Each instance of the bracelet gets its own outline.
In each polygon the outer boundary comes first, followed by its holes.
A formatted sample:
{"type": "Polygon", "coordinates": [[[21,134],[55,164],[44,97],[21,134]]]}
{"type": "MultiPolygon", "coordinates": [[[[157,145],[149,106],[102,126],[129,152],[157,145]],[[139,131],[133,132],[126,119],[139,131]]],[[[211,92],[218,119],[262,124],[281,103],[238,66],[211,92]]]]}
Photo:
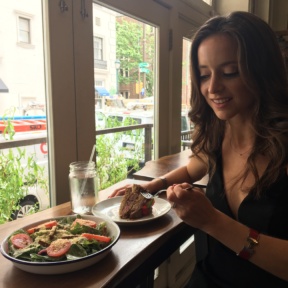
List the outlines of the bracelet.
{"type": "Polygon", "coordinates": [[[245,260],[249,260],[254,253],[255,253],[254,248],[256,246],[259,244],[259,240],[260,236],[258,231],[251,229],[249,230],[249,234],[247,238],[248,246],[244,246],[243,249],[236,255],[238,256],[245,260]]]}
{"type": "Polygon", "coordinates": [[[156,179],[160,179],[162,182],[164,189],[167,189],[168,185],[167,179],[163,176],[159,177],[156,179]]]}

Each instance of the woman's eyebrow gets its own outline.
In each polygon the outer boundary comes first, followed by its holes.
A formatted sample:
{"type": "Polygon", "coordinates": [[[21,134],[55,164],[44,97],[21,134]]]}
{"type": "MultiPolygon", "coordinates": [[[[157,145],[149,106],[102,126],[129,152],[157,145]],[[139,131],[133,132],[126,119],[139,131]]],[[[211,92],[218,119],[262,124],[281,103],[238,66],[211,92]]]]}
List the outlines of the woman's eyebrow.
{"type": "MultiPolygon", "coordinates": [[[[221,67],[229,65],[235,65],[235,63],[238,67],[238,62],[236,61],[226,61],[222,63],[218,66],[221,67]]],[[[208,65],[198,65],[198,67],[199,69],[204,68],[208,68],[208,65]]]]}

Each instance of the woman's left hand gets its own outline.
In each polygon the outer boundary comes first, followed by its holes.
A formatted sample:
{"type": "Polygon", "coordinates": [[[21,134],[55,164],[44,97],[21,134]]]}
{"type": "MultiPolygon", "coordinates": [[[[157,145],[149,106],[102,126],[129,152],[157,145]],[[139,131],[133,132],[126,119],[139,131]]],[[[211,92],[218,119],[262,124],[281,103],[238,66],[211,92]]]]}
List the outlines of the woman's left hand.
{"type": "Polygon", "coordinates": [[[190,190],[185,190],[192,186],[187,183],[182,183],[182,184],[170,186],[167,190],[167,199],[173,203],[173,207],[179,217],[185,222],[190,225],[194,227],[205,231],[207,226],[213,223],[213,218],[217,213],[215,209],[212,205],[210,201],[205,195],[202,189],[194,187],[194,188],[190,190]]]}

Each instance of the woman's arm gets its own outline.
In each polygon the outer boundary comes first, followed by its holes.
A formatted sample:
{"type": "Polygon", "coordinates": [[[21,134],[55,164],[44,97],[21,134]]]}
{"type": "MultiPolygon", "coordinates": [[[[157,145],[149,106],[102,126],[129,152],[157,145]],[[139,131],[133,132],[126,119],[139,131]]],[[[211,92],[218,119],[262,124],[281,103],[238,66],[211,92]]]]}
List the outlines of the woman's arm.
{"type": "MultiPolygon", "coordinates": [[[[188,224],[203,231],[216,239],[232,250],[237,254],[247,245],[247,238],[249,234],[249,227],[248,227],[229,217],[213,207],[210,201],[198,187],[190,191],[184,190],[182,189],[190,185],[186,183],[183,183],[167,190],[167,196],[168,200],[176,204],[175,210],[179,217],[188,224]]],[[[261,268],[286,281],[288,281],[288,241],[275,238],[261,234],[260,233],[259,244],[254,247],[255,252],[249,260],[250,261],[261,268]]]]}
{"type": "MultiPolygon", "coordinates": [[[[259,234],[259,244],[254,247],[255,252],[249,260],[256,265],[261,268],[286,281],[288,281],[288,241],[271,237],[263,234],[259,234]]],[[[243,249],[244,245],[247,246],[247,238],[249,234],[249,228],[224,214],[216,210],[216,215],[213,221],[213,225],[211,222],[203,228],[206,232],[232,250],[237,254],[243,249]]]]}
{"type": "MultiPolygon", "coordinates": [[[[162,189],[167,189],[171,185],[185,182],[192,183],[196,181],[201,180],[207,173],[207,166],[205,162],[195,157],[192,157],[189,162],[187,166],[180,167],[162,176],[165,178],[165,182],[159,178],[156,178],[146,184],[141,185],[146,189],[152,193],[156,193],[158,191],[162,189]]],[[[126,188],[131,186],[131,184],[124,186],[114,190],[110,197],[118,196],[124,194],[126,188]]]]}

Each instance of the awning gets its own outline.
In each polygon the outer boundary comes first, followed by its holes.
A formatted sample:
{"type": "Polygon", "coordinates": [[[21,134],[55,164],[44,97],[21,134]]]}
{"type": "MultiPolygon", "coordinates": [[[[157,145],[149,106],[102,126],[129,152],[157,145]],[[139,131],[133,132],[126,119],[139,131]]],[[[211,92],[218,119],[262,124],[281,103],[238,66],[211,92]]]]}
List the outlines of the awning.
{"type": "Polygon", "coordinates": [[[2,81],[0,77],[0,93],[8,93],[9,91],[8,87],[7,87],[3,81],[2,81]]]}
{"type": "Polygon", "coordinates": [[[95,90],[99,95],[100,96],[110,96],[110,93],[105,89],[107,88],[97,86],[96,88],[95,86],[95,90]]]}

